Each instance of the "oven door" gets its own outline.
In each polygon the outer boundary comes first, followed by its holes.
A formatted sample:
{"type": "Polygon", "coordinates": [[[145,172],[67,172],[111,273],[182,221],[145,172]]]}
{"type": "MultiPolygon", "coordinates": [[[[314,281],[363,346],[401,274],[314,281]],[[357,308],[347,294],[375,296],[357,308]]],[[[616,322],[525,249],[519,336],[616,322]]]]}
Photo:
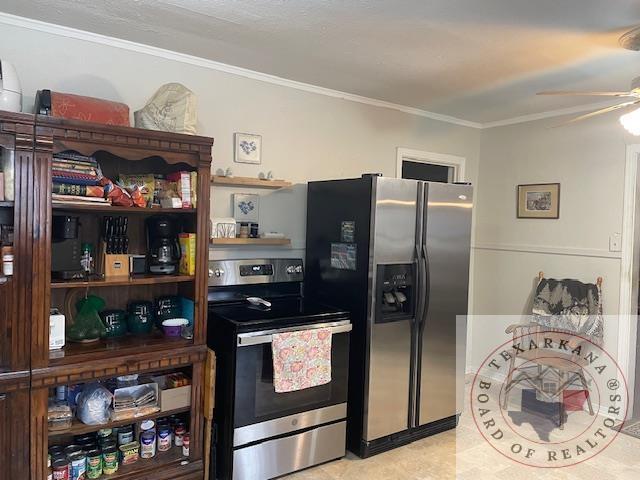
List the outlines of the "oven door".
{"type": "Polygon", "coordinates": [[[345,418],[348,382],[349,334],[352,326],[348,320],[338,320],[327,323],[306,325],[259,332],[242,333],[237,335],[234,428],[234,446],[294,430],[345,418]],[[331,369],[331,381],[327,384],[286,393],[276,393],[273,378],[272,334],[292,331],[330,327],[332,334],[331,369]],[[282,425],[283,421],[288,425],[282,425]]]}

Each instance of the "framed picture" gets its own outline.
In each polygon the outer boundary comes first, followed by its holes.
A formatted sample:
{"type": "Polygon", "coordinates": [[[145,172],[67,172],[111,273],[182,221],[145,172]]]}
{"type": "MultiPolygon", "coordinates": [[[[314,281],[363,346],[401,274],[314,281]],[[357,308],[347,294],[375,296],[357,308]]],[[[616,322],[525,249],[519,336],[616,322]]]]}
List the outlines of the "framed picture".
{"type": "Polygon", "coordinates": [[[518,199],[517,206],[517,218],[528,218],[559,219],[559,213],[560,189],[560,183],[548,183],[546,184],[528,184],[518,185],[517,190],[517,195],[518,199]]]}
{"type": "Polygon", "coordinates": [[[234,217],[237,222],[241,223],[245,222],[250,223],[258,223],[259,209],[259,195],[255,194],[243,194],[237,193],[233,195],[233,200],[234,208],[233,206],[234,217]]]}
{"type": "Polygon", "coordinates": [[[234,161],[238,163],[261,164],[261,136],[252,134],[240,133],[235,133],[234,161]]]}

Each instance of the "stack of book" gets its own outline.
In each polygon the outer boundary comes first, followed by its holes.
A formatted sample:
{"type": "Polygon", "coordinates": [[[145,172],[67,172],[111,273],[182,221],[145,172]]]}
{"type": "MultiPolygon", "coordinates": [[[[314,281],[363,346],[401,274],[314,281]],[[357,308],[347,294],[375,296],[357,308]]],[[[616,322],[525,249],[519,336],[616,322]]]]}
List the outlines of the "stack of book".
{"type": "Polygon", "coordinates": [[[74,152],[62,152],[54,154],[52,166],[52,177],[53,181],[52,196],[53,204],[100,204],[109,202],[104,197],[104,188],[99,185],[98,163],[94,157],[82,155],[74,152]]]}

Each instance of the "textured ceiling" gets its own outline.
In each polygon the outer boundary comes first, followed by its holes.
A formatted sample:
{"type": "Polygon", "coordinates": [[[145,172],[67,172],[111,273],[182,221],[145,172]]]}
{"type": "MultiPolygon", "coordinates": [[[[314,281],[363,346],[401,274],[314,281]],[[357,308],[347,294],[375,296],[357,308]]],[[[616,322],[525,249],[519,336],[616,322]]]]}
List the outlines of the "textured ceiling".
{"type": "Polygon", "coordinates": [[[625,30],[640,23],[640,0],[385,0],[225,0],[1,0],[0,11],[181,52],[290,79],[474,121],[487,122],[595,102],[603,98],[536,98],[535,91],[546,89],[626,89],[634,76],[640,75],[640,54],[619,49],[616,38],[625,30]]]}

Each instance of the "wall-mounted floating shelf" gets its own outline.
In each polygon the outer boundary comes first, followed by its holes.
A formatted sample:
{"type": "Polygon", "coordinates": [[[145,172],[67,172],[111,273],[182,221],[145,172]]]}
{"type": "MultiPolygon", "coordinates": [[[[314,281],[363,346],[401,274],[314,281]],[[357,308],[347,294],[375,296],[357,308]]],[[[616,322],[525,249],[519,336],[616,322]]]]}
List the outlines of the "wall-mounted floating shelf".
{"type": "Polygon", "coordinates": [[[267,246],[287,246],[291,244],[291,240],[287,238],[215,238],[211,240],[211,245],[216,246],[240,246],[244,245],[267,246]]]}
{"type": "Polygon", "coordinates": [[[266,180],[249,177],[238,177],[234,176],[230,177],[225,176],[213,175],[211,179],[212,186],[213,185],[235,187],[248,187],[272,189],[281,189],[290,187],[293,183],[283,180],[266,180]]]}

